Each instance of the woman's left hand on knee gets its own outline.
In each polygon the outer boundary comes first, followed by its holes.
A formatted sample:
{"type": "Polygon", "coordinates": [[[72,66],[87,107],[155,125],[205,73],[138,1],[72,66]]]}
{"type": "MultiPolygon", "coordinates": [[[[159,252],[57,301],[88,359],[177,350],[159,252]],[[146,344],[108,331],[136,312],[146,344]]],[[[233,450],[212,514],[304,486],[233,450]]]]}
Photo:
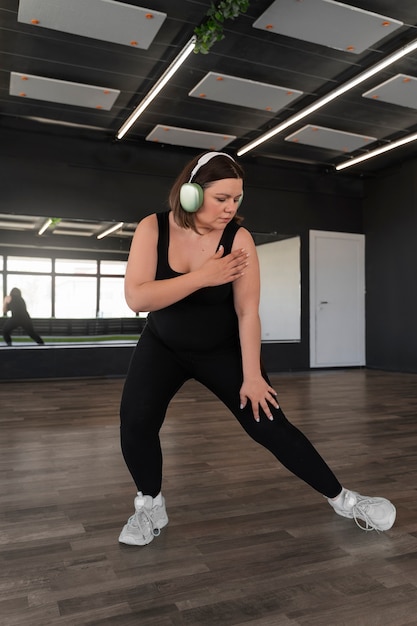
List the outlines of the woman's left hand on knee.
{"type": "Polygon", "coordinates": [[[251,405],[254,418],[258,423],[260,420],[260,410],[262,410],[268,419],[272,421],[273,417],[271,410],[271,406],[278,409],[279,405],[277,399],[277,393],[265,380],[262,376],[261,376],[247,380],[245,379],[240,390],[240,408],[244,409],[249,401],[251,405]]]}

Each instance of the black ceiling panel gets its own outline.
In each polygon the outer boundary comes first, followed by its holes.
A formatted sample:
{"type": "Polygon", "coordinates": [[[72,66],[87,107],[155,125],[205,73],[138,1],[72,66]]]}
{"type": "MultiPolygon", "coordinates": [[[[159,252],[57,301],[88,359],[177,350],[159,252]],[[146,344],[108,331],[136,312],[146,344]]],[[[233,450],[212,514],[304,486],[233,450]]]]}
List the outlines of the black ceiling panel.
{"type": "MultiPolygon", "coordinates": [[[[253,24],[271,4],[272,0],[251,1],[247,13],[225,23],[225,38],[215,44],[207,55],[191,54],[169,83],[138,120],[125,139],[146,145],[146,137],[156,125],[167,125],[197,131],[234,135],[237,139],[226,148],[234,153],[251,141],[381,60],[391,53],[417,38],[417,4],[415,0],[346,0],[343,4],[401,21],[404,25],[360,54],[356,54],[253,28],[253,24]],[[276,113],[204,99],[190,97],[189,93],[211,71],[243,79],[302,91],[303,95],[276,113]]],[[[149,91],[192,36],[195,27],[202,23],[211,4],[210,0],[160,0],[149,3],[153,10],[166,13],[166,18],[151,45],[145,50],[24,23],[18,21],[19,0],[0,0],[0,128],[27,129],[29,124],[41,133],[51,121],[59,124],[55,130],[82,139],[86,130],[106,135],[108,143],[113,142],[119,127],[149,91]],[[100,110],[9,95],[10,72],[121,90],[111,111],[100,110]]],[[[286,142],[285,137],[308,123],[346,132],[374,136],[377,145],[414,132],[417,126],[417,110],[363,98],[364,92],[399,73],[417,78],[417,50],[385,70],[253,150],[248,155],[303,164],[325,165],[330,168],[349,156],[333,150],[286,142]]],[[[350,176],[376,170],[386,164],[416,153],[412,145],[348,170],[350,176]]],[[[124,3],[137,7],[147,7],[147,3],[137,0],[124,3]]]]}

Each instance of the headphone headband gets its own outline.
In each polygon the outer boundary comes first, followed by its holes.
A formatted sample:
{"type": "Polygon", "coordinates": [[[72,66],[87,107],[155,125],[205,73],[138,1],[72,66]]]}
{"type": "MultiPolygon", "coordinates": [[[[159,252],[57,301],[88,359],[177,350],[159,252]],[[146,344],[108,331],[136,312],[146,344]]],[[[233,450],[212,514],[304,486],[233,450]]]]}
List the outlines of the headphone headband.
{"type": "MultiPolygon", "coordinates": [[[[180,205],[187,213],[194,213],[202,206],[204,197],[204,192],[200,184],[191,182],[198,170],[216,156],[225,156],[232,160],[235,164],[236,162],[229,154],[222,152],[207,152],[198,161],[191,173],[188,183],[182,184],[179,195],[180,205]]],[[[239,201],[239,206],[242,199],[242,196],[239,201]]]]}
{"type": "Polygon", "coordinates": [[[195,166],[192,171],[188,182],[190,183],[199,169],[207,163],[213,158],[217,156],[225,156],[229,158],[234,162],[236,161],[233,158],[233,157],[226,153],[222,152],[209,152],[200,157],[200,158],[195,166]]]}

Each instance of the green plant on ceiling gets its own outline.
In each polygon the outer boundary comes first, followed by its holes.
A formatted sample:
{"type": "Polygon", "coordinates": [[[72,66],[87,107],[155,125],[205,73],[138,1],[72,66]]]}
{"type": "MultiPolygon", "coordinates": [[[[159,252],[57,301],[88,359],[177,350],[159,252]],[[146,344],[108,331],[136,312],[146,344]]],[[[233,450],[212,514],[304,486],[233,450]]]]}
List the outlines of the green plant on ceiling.
{"type": "Polygon", "coordinates": [[[246,12],[249,6],[249,0],[224,0],[216,4],[212,2],[210,9],[206,12],[206,17],[202,24],[194,29],[194,33],[196,37],[196,42],[194,50],[195,53],[207,54],[213,45],[218,41],[224,39],[224,22],[228,19],[234,19],[242,13],[246,12]]]}

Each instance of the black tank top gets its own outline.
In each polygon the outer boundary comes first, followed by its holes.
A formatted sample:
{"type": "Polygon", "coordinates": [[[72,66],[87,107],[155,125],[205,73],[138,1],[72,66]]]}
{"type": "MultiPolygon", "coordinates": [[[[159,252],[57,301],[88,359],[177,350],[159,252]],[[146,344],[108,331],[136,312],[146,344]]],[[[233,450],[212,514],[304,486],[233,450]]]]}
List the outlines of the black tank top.
{"type": "MultiPolygon", "coordinates": [[[[202,288],[176,303],[162,309],[151,312],[148,316],[148,327],[155,334],[171,349],[179,352],[184,351],[210,351],[238,343],[238,324],[233,299],[232,282],[219,286],[202,288]]],[[[167,279],[182,275],[170,267],[168,260],[169,232],[169,212],[157,213],[159,233],[156,280],[167,279]]],[[[223,245],[225,256],[231,252],[233,241],[239,225],[233,220],[227,224],[220,238],[219,245],[223,245]]]]}

